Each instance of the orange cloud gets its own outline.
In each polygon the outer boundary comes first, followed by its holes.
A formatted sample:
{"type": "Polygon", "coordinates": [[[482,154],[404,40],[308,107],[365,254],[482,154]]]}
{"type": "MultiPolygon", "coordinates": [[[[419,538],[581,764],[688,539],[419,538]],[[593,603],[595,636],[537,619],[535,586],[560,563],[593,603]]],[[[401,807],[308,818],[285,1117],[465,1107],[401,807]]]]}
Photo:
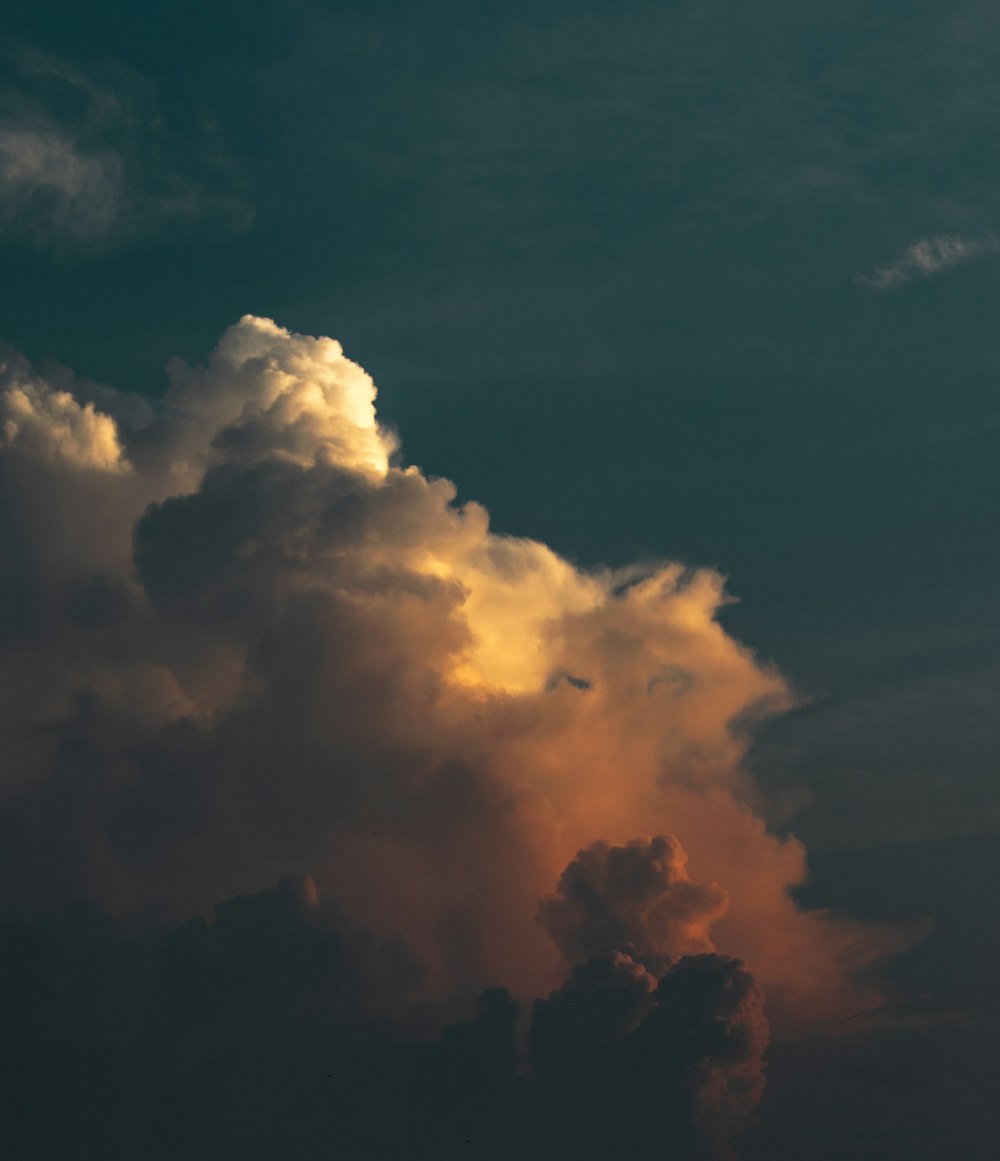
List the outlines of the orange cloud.
{"type": "Polygon", "coordinates": [[[559,983],[562,959],[537,915],[566,869],[659,834],[670,891],[703,904],[682,921],[670,906],[646,917],[653,952],[718,951],[743,959],[763,987],[779,1023],[826,1019],[858,1007],[857,969],[891,948],[893,938],[833,916],[804,912],[788,895],[807,873],[802,844],[772,835],[753,806],[760,798],[742,767],[749,723],[792,704],[782,676],[725,632],[716,617],[727,596],[717,573],[670,564],[626,570],[582,570],[538,542],[494,534],[480,505],[456,506],[454,486],[398,464],[396,443],[378,423],[372,380],[332,340],[307,338],[248,315],[227,332],[204,368],[176,364],[163,410],[137,431],[34,380],[27,410],[15,384],[0,397],[4,416],[25,417],[7,441],[46,487],[21,535],[34,544],[64,538],[83,471],[100,473],[105,518],[82,522],[58,568],[39,554],[42,602],[0,680],[12,693],[1,729],[9,753],[18,755],[4,826],[11,838],[2,870],[47,904],[81,891],[118,911],[139,909],[154,895],[181,909],[207,909],[220,898],[269,886],[280,874],[315,873],[377,930],[404,935],[431,966],[428,988],[441,994],[504,982],[522,994],[542,994],[559,983]]]}

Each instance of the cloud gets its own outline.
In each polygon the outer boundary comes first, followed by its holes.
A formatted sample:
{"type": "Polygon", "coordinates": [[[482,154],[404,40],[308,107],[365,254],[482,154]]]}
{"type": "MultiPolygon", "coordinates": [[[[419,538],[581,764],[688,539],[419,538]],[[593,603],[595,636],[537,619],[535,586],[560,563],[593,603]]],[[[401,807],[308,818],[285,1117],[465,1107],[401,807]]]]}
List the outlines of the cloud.
{"type": "Polygon", "coordinates": [[[610,952],[590,959],[573,967],[564,982],[546,998],[535,1001],[530,1031],[530,1058],[533,1071],[543,1080],[548,1074],[587,1076],[599,1068],[608,1051],[636,1028],[651,1013],[657,980],[643,965],[624,952],[610,952]]]}
{"type": "Polygon", "coordinates": [[[73,138],[61,132],[57,126],[39,120],[32,124],[7,124],[0,131],[0,182],[3,192],[5,224],[9,227],[21,222],[39,238],[52,234],[67,236],[75,240],[106,236],[124,210],[120,157],[112,151],[89,155],[82,153],[73,138]]]}
{"type": "Polygon", "coordinates": [[[8,237],[59,254],[109,246],[167,225],[209,218],[229,228],[245,228],[253,216],[235,169],[216,131],[207,124],[194,132],[195,145],[182,147],[167,132],[151,87],[140,76],[122,66],[107,67],[99,78],[90,76],[67,62],[38,52],[22,53],[14,60],[14,81],[0,93],[0,231],[8,237]]]}
{"type": "Polygon", "coordinates": [[[620,950],[640,963],[657,964],[666,956],[711,950],[710,925],[724,914],[730,901],[726,892],[716,885],[702,886],[692,883],[686,871],[687,857],[679,842],[670,835],[646,840],[633,840],[622,846],[599,841],[577,855],[560,877],[556,896],[542,901],[540,918],[570,963],[620,950]]]}
{"type": "Polygon", "coordinates": [[[530,1030],[532,1077],[558,1113],[554,1119],[562,1128],[562,1141],[552,1143],[555,1150],[582,1156],[594,1141],[609,1141],[620,1154],[642,1156],[729,1157],[731,1136],[747,1127],[764,1087],[762,1060],[768,1037],[762,992],[740,962],[714,953],[682,957],[657,980],[626,955],[615,953],[576,967],[558,990],[535,1002],[530,1030]]]}
{"type": "Polygon", "coordinates": [[[0,361],[0,443],[9,448],[27,449],[54,463],[100,472],[121,472],[128,469],[115,421],[108,415],[98,412],[91,400],[80,405],[70,392],[54,388],[22,367],[0,361]]]}
{"type": "Polygon", "coordinates": [[[946,269],[982,257],[1000,252],[1000,238],[992,234],[979,239],[957,235],[937,235],[923,238],[900,250],[890,263],[875,266],[869,274],[857,276],[859,284],[879,293],[888,291],[922,277],[927,277],[946,269]]]}
{"type": "Polygon", "coordinates": [[[185,441],[188,460],[202,466],[224,462],[249,467],[270,458],[308,467],[319,458],[342,469],[369,471],[384,477],[396,445],[394,435],[378,426],[374,403],[377,391],[369,375],[346,357],[340,344],[333,339],[299,337],[291,344],[288,333],[268,320],[247,319],[226,333],[205,368],[193,368],[178,360],[171,361],[171,407],[185,426],[172,436],[175,448],[185,441]]]}
{"type": "Polygon", "coordinates": [[[663,1073],[667,1061],[678,1063],[693,1102],[692,1122],[701,1146],[714,1156],[729,1155],[728,1138],[746,1127],[764,1089],[763,1056],[768,1037],[763,992],[741,962],[718,954],[683,958],[657,985],[654,1013],[634,1032],[637,1054],[663,1073]]]}
{"type": "Polygon", "coordinates": [[[285,880],[276,889],[220,903],[209,923],[197,917],[174,927],[150,912],[129,929],[98,911],[79,906],[43,921],[0,920],[0,947],[7,972],[0,1006],[5,1032],[0,1058],[5,1084],[5,1121],[19,1152],[57,1158],[126,1154],[137,1159],[224,1156],[267,1157],[282,1144],[303,1156],[367,1130],[377,1142],[390,1149],[394,1130],[366,1125],[373,1098],[392,1108],[392,1062],[404,1076],[427,1058],[427,1049],[388,1030],[387,1021],[419,982],[419,968],[400,944],[378,939],[353,924],[306,879],[285,880]]]}
{"type": "MultiPolygon", "coordinates": [[[[377,927],[407,936],[445,989],[460,930],[469,989],[501,982],[530,993],[549,987],[560,965],[535,913],[570,861],[604,857],[652,827],[675,836],[690,860],[684,874],[665,848],[658,871],[683,895],[683,874],[729,893],[729,909],[713,926],[718,947],[747,961],[788,1003],[837,1007],[854,961],[872,949],[848,924],[796,910],[786,891],[806,874],[802,845],[773,837],[749,807],[757,793],[740,766],[748,734],[731,726],[791,702],[782,679],[726,634],[714,619],[724,593],[717,575],[670,564],[623,571],[581,571],[538,542],[493,534],[481,506],[456,506],[454,486],[396,462],[396,440],[377,423],[372,382],[332,341],[293,335],[271,322],[247,317],[229,331],[203,369],[176,364],[161,412],[137,430],[118,423],[118,471],[81,471],[77,445],[56,439],[16,442],[7,452],[7,557],[33,613],[15,618],[25,652],[0,680],[11,695],[2,734],[32,775],[16,775],[24,794],[7,806],[7,868],[39,901],[58,906],[76,891],[116,911],[138,909],[155,893],[185,912],[300,871],[351,883],[344,900],[377,927]],[[600,840],[610,845],[605,855],[578,854],[600,840]],[[38,873],[17,873],[18,850],[38,873]],[[551,679],[568,671],[590,687],[551,679]]],[[[54,405],[36,378],[37,411],[48,417],[54,405]]]]}
{"type": "MultiPolygon", "coordinates": [[[[761,988],[778,1035],[823,1024],[878,1000],[859,973],[900,944],[897,935],[795,905],[789,891],[807,875],[802,844],[767,832],[759,793],[742,766],[751,723],[792,703],[782,677],[727,634],[715,616],[726,595],[719,575],[668,563],[619,570],[578,568],[539,542],[494,533],[482,506],[456,503],[455,486],[404,463],[395,436],[378,422],[373,381],[332,340],[299,335],[249,315],[228,330],[204,366],[171,365],[171,387],[154,410],[56,373],[45,377],[11,355],[0,408],[20,421],[0,451],[0,741],[5,757],[0,815],[0,902],[35,917],[84,899],[128,926],[149,915],[210,915],[220,900],[266,892],[288,875],[331,884],[346,913],[418,964],[400,1019],[432,1036],[491,988],[574,1006],[578,992],[595,993],[594,1033],[614,1059],[606,1068],[647,1110],[671,1090],[668,1137],[687,1124],[692,1151],[713,1124],[743,1123],[759,1092],[761,988]],[[716,1037],[712,1051],[652,1047],[690,1036],[716,1037]],[[707,1025],[684,1025],[680,1009],[713,1013],[707,1025]]],[[[437,1073],[445,1086],[459,1083],[467,1051],[487,1090],[535,1108],[507,1067],[510,1007],[495,997],[468,1026],[442,1039],[437,1073]]],[[[212,953],[193,974],[238,976],[212,953]]],[[[247,941],[242,954],[259,959],[264,945],[247,941]]],[[[369,998],[357,1003],[376,1014],[389,1010],[369,998]]]]}
{"type": "Polygon", "coordinates": [[[534,1003],[528,1023],[529,1061],[519,1064],[519,1006],[504,988],[485,990],[464,1020],[418,1004],[421,968],[405,945],[358,926],[307,877],[296,877],[269,890],[219,903],[211,917],[170,924],[153,908],[125,924],[82,904],[33,922],[0,915],[0,947],[6,982],[0,998],[0,1070],[6,1133],[19,1152],[62,1158],[122,1154],[138,1159],[225,1156],[267,1158],[286,1148],[303,1157],[329,1151],[374,1159],[406,1153],[486,1157],[628,1154],[639,1157],[725,1157],[729,1135],[744,1124],[760,1090],[760,1055],[766,1036],[758,990],[742,966],[719,955],[683,958],[658,981],[620,954],[577,968],[554,995],[534,1003]]]}

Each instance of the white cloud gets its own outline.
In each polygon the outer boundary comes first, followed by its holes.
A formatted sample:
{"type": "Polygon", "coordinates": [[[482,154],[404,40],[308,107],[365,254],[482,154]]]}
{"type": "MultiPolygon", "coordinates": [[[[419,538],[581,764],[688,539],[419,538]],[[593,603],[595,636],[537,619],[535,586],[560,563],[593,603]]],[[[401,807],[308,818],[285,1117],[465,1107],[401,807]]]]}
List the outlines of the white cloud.
{"type": "Polygon", "coordinates": [[[223,457],[246,465],[271,457],[285,458],[305,466],[320,456],[349,469],[386,473],[395,442],[393,436],[378,425],[375,408],[376,388],[369,374],[345,356],[340,342],[327,337],[293,336],[270,320],[246,316],[226,332],[205,367],[190,367],[181,360],[170,361],[171,407],[186,423],[187,435],[177,450],[194,466],[208,464],[223,457]]]}
{"type": "Polygon", "coordinates": [[[858,276],[858,283],[880,294],[922,277],[927,277],[949,268],[986,255],[1000,253],[1000,238],[993,234],[978,239],[961,236],[943,234],[923,238],[899,250],[891,262],[875,266],[869,274],[858,276]]]}
{"type": "Polygon", "coordinates": [[[129,470],[114,419],[96,410],[93,402],[79,403],[70,392],[54,389],[41,378],[22,374],[0,362],[0,446],[25,450],[49,461],[67,466],[106,472],[123,472],[129,470]]]}

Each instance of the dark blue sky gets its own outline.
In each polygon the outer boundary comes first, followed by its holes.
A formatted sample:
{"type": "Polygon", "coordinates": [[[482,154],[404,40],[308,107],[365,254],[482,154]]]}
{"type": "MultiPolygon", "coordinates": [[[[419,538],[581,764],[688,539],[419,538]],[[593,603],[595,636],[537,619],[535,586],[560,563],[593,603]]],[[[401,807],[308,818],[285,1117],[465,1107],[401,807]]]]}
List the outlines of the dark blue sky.
{"type": "Polygon", "coordinates": [[[97,5],[15,4],[8,18],[6,119],[41,116],[120,166],[121,204],[77,228],[44,220],[43,207],[6,216],[1,293],[4,338],[36,359],[51,356],[98,380],[157,394],[169,356],[203,357],[222,328],[244,312],[269,315],[295,329],[336,335],[380,383],[382,414],[402,429],[407,456],[488,505],[498,528],[541,538],[585,563],[664,555],[720,567],[740,601],[728,623],[789,674],[812,704],[772,727],[760,743],[759,772],[766,784],[808,784],[818,796],[795,823],[813,841],[831,847],[995,828],[998,661],[994,598],[999,352],[994,316],[1000,163],[1000,20],[992,6],[769,3],[578,4],[97,5]],[[896,284],[881,292],[863,280],[929,238],[934,272],[902,263],[896,284]],[[958,239],[952,264],[939,240],[958,239]]]}

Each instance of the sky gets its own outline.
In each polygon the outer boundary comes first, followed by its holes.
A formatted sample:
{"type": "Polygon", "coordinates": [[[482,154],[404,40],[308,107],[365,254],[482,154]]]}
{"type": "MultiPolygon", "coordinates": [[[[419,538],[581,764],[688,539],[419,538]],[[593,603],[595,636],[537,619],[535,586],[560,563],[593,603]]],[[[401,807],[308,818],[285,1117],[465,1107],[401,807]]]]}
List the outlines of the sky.
{"type": "Polygon", "coordinates": [[[993,613],[1000,357],[991,305],[1000,268],[1000,18],[991,4],[814,2],[254,3],[95,4],[9,0],[0,55],[0,564],[4,763],[0,871],[12,977],[36,996],[5,1062],[21,1076],[24,1135],[54,1156],[271,1156],[294,1121],[304,1157],[342,1130],[353,1148],[507,1157],[533,1139],[547,1156],[579,1155],[584,1142],[661,1157],[993,1158],[1000,1143],[987,1115],[997,1040],[997,871],[1000,638],[993,613]],[[227,1043],[272,1044],[282,1071],[240,1049],[215,1097],[192,1096],[227,1043]],[[36,1091],[42,1075],[73,1054],[107,1083],[57,1083],[54,1119],[36,1091]],[[413,1139],[367,1138],[355,1108],[413,1139]],[[321,986],[308,974],[325,954],[341,966],[321,986]]]}

